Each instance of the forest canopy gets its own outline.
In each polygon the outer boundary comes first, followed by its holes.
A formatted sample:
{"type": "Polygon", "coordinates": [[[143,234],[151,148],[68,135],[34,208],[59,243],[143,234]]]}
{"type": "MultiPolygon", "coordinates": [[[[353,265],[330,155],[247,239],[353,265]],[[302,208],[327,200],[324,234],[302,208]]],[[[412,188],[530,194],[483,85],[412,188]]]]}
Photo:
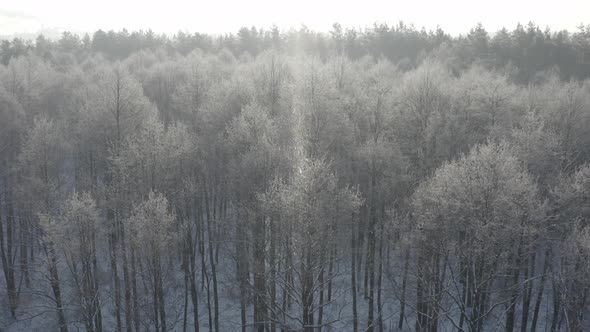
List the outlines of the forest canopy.
{"type": "Polygon", "coordinates": [[[303,28],[290,30],[243,28],[236,33],[219,36],[182,32],[169,37],[149,31],[99,31],[81,36],[65,31],[60,39],[4,40],[0,51],[0,331],[306,331],[525,331],[548,330],[581,331],[589,329],[590,233],[590,24],[575,32],[543,30],[532,23],[490,33],[480,24],[457,38],[440,29],[426,32],[400,22],[396,25],[377,24],[364,30],[334,26],[328,34],[303,28]]]}

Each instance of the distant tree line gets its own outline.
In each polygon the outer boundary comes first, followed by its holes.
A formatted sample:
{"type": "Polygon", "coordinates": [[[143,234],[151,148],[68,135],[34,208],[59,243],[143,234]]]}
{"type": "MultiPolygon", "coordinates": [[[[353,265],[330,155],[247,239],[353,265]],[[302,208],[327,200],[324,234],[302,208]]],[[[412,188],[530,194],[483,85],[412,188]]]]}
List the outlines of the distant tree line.
{"type": "Polygon", "coordinates": [[[269,30],[243,27],[235,34],[231,33],[217,36],[198,33],[189,33],[180,31],[172,36],[157,34],[152,31],[108,31],[98,30],[94,34],[81,36],[65,31],[59,40],[53,41],[39,35],[35,41],[17,39],[1,41],[0,58],[5,66],[10,59],[31,52],[53,62],[66,61],[80,61],[94,54],[102,54],[110,60],[122,60],[141,50],[161,50],[169,54],[175,53],[186,55],[197,48],[208,53],[216,53],[225,48],[237,57],[246,54],[254,56],[271,49],[292,53],[303,49],[308,54],[325,59],[336,54],[344,54],[354,60],[364,56],[383,57],[405,69],[415,68],[424,57],[434,54],[447,60],[455,71],[462,70],[475,63],[491,68],[514,67],[516,79],[522,83],[535,81],[540,73],[555,69],[563,79],[584,79],[590,75],[590,25],[581,24],[576,32],[552,31],[548,28],[543,29],[531,22],[524,26],[519,24],[512,30],[502,29],[491,35],[480,23],[464,35],[452,37],[440,28],[428,31],[400,22],[396,25],[378,24],[366,29],[344,28],[338,23],[333,24],[332,30],[327,33],[314,32],[303,26],[297,30],[279,31],[278,27],[272,26],[269,30]],[[64,59],[71,56],[75,59],[64,59]]]}

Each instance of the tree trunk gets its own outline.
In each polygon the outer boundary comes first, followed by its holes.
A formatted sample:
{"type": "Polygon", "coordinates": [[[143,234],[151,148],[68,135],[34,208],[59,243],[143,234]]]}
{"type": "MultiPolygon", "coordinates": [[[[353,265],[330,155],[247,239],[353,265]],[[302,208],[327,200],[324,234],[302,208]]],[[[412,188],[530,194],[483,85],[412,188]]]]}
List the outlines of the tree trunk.
{"type": "Polygon", "coordinates": [[[270,291],[270,303],[271,309],[270,311],[272,320],[270,326],[270,332],[276,332],[276,321],[279,317],[276,317],[276,271],[277,267],[276,256],[276,242],[277,230],[275,225],[275,221],[271,217],[270,224],[270,253],[269,257],[270,271],[270,279],[269,283],[270,291]]]}
{"type": "Polygon", "coordinates": [[[352,218],[353,221],[351,229],[351,286],[352,300],[353,322],[353,332],[358,332],[358,324],[357,301],[357,289],[356,274],[357,270],[355,265],[356,263],[356,256],[357,258],[356,251],[357,251],[355,237],[354,214],[352,218]]]}
{"type": "Polygon", "coordinates": [[[99,294],[99,286],[98,271],[97,260],[96,251],[97,253],[96,246],[96,241],[97,240],[93,239],[92,248],[93,252],[92,259],[93,268],[94,272],[93,275],[94,279],[93,282],[95,298],[94,297],[96,314],[95,317],[95,326],[97,332],[102,332],[102,315],[101,302],[99,294]]]}
{"type": "Polygon", "coordinates": [[[159,307],[160,318],[161,326],[161,331],[163,332],[167,332],[166,315],[165,306],[166,308],[163,286],[162,273],[159,260],[158,261],[157,286],[157,291],[159,307]]]}
{"type": "Polygon", "coordinates": [[[190,284],[191,300],[193,307],[193,313],[194,331],[199,332],[200,325],[199,318],[199,308],[196,285],[196,266],[195,259],[194,255],[191,256],[190,269],[191,269],[190,274],[190,284]]]}
{"type": "Polygon", "coordinates": [[[311,246],[308,245],[304,250],[304,253],[301,261],[302,269],[301,268],[302,296],[301,303],[302,303],[304,330],[306,332],[313,332],[314,328],[314,318],[313,301],[314,303],[313,294],[313,287],[312,260],[311,256],[312,254],[309,249],[311,246]]]}
{"type": "Polygon", "coordinates": [[[205,288],[206,273],[207,269],[206,267],[205,250],[205,221],[203,215],[203,209],[202,205],[205,198],[201,198],[199,201],[198,210],[198,221],[199,244],[199,252],[201,260],[201,290],[203,291],[205,288]]]}
{"type": "Polygon", "coordinates": [[[248,275],[249,275],[247,263],[247,256],[245,246],[246,241],[241,218],[238,207],[238,213],[235,238],[237,260],[236,258],[236,264],[237,276],[240,289],[240,311],[242,332],[246,332],[247,326],[246,308],[248,300],[248,275]]]}
{"type": "MultiPolygon", "coordinates": [[[[369,229],[367,237],[367,248],[368,252],[366,264],[367,266],[366,274],[368,274],[368,301],[369,299],[368,308],[368,319],[367,323],[368,325],[367,332],[373,332],[375,324],[374,319],[374,313],[375,309],[374,306],[375,284],[375,264],[376,236],[375,234],[378,220],[377,211],[377,197],[375,188],[376,184],[376,179],[375,172],[371,171],[371,191],[370,212],[369,229]]],[[[367,275],[365,275],[365,289],[367,286],[367,275]]]]}
{"type": "Polygon", "coordinates": [[[207,218],[207,232],[209,240],[208,247],[209,258],[211,269],[211,273],[213,285],[213,291],[214,313],[214,324],[215,332],[219,332],[219,313],[218,294],[217,281],[216,266],[214,258],[214,245],[213,230],[211,224],[211,218],[207,190],[207,186],[205,181],[205,206],[207,218]]]}
{"type": "Polygon", "coordinates": [[[506,332],[512,332],[514,328],[515,318],[515,309],[517,301],[518,295],[518,283],[519,279],[520,269],[521,242],[519,241],[517,252],[514,260],[514,264],[512,268],[512,284],[511,299],[507,313],[506,324],[506,332]]]}
{"type": "Polygon", "coordinates": [[[28,258],[27,251],[29,247],[27,232],[29,229],[30,220],[28,211],[27,213],[23,212],[22,221],[19,228],[19,239],[20,247],[19,245],[20,257],[20,265],[21,273],[25,280],[25,285],[30,288],[30,281],[28,265],[28,258]]]}
{"type": "Polygon", "coordinates": [[[124,292],[125,316],[126,332],[133,332],[132,327],[133,316],[133,312],[131,302],[131,292],[128,262],[127,255],[127,245],[125,237],[125,232],[124,227],[122,222],[118,222],[119,226],[120,244],[122,251],[121,251],[123,270],[124,292]]]}
{"type": "Polygon", "coordinates": [[[537,323],[543,296],[544,289],[546,277],[548,272],[548,268],[551,263],[550,260],[550,248],[548,247],[545,252],[545,255],[543,263],[543,273],[540,280],[537,293],[535,305],[533,314],[533,318],[531,324],[531,331],[536,331],[536,327],[537,323]]]}
{"type": "Polygon", "coordinates": [[[561,293],[559,289],[558,281],[554,280],[553,281],[553,311],[550,331],[553,331],[551,332],[557,331],[559,318],[559,313],[561,308],[561,304],[560,299],[561,293]]]}
{"type": "Polygon", "coordinates": [[[367,211],[366,205],[362,205],[360,209],[357,222],[358,224],[358,228],[356,246],[356,251],[357,257],[356,261],[357,269],[357,288],[360,292],[361,287],[362,277],[361,273],[362,269],[364,247],[365,231],[366,226],[364,225],[363,220],[366,219],[366,209],[367,211]]]}
{"type": "Polygon", "coordinates": [[[51,247],[48,251],[50,261],[49,265],[49,269],[51,281],[51,286],[53,293],[56,306],[56,312],[57,312],[59,328],[60,332],[68,332],[68,328],[65,316],[61,294],[61,290],[60,285],[59,276],[57,268],[57,261],[54,250],[51,247]]]}
{"type": "Polygon", "coordinates": [[[153,292],[152,290],[153,305],[154,315],[155,329],[156,332],[160,331],[159,312],[160,305],[159,304],[159,299],[157,285],[157,277],[154,273],[153,278],[153,292]]]}
{"type": "Polygon", "coordinates": [[[132,298],[132,306],[135,332],[140,332],[140,326],[139,305],[138,300],[137,279],[136,260],[135,249],[131,246],[131,276],[132,298]]]}
{"type": "Polygon", "coordinates": [[[368,273],[368,278],[369,286],[368,293],[366,292],[368,296],[368,311],[367,328],[367,332],[373,332],[375,323],[374,320],[374,294],[375,280],[374,271],[375,249],[374,236],[369,234],[368,243],[368,249],[369,255],[367,259],[368,273]]]}
{"type": "Polygon", "coordinates": [[[333,247],[331,251],[330,252],[329,260],[328,273],[328,286],[327,301],[330,303],[332,300],[332,290],[333,272],[333,268],[335,256],[337,255],[337,247],[335,242],[333,242],[333,247]]]}
{"type": "MultiPolygon", "coordinates": [[[[318,279],[319,287],[318,315],[317,322],[317,332],[321,332],[321,329],[323,317],[324,294],[324,271],[323,266],[324,260],[324,256],[325,255],[321,254],[320,263],[320,270],[318,279]]],[[[324,252],[325,248],[324,249],[323,247],[322,252],[324,252]]]]}
{"type": "Polygon", "coordinates": [[[265,303],[266,302],[264,298],[266,293],[265,266],[265,243],[264,239],[265,229],[264,220],[260,217],[256,217],[254,228],[254,268],[254,322],[256,331],[260,332],[264,332],[266,316],[265,303]]]}
{"type": "Polygon", "coordinates": [[[194,331],[199,332],[200,325],[199,324],[199,308],[197,292],[196,279],[196,252],[195,243],[193,243],[193,239],[191,234],[189,234],[188,239],[187,250],[189,254],[188,260],[189,273],[190,293],[191,297],[191,301],[193,308],[193,313],[194,331]]]}
{"type": "Polygon", "coordinates": [[[383,324],[382,305],[382,285],[383,263],[383,249],[384,251],[383,234],[384,230],[381,222],[381,234],[379,242],[379,262],[377,280],[377,313],[379,332],[383,332],[384,328],[383,324]]]}
{"type": "Polygon", "coordinates": [[[407,285],[407,280],[409,265],[410,251],[408,247],[404,259],[404,268],[402,280],[402,287],[400,299],[400,313],[399,317],[398,326],[399,330],[403,330],[403,324],[405,317],[405,304],[406,302],[405,297],[407,285]]]}
{"type": "Polygon", "coordinates": [[[188,276],[189,272],[188,271],[188,259],[186,251],[183,255],[183,258],[182,267],[184,274],[184,292],[183,311],[183,315],[182,332],[187,332],[188,310],[189,277],[188,276]]]}
{"type": "Polygon", "coordinates": [[[212,307],[211,303],[210,286],[210,279],[208,274],[205,270],[206,284],[207,301],[208,317],[209,327],[209,331],[212,331],[214,328],[213,322],[212,307]]]}
{"type": "MultiPolygon", "coordinates": [[[[10,255],[11,251],[11,243],[7,243],[5,244],[3,227],[2,222],[2,216],[1,203],[0,206],[0,259],[1,257],[3,271],[6,283],[7,292],[9,305],[9,309],[12,317],[15,318],[16,316],[17,298],[17,294],[15,284],[14,275],[11,257],[10,255]]],[[[10,220],[7,220],[7,225],[6,227],[7,233],[11,231],[10,220]]]]}
{"type": "Polygon", "coordinates": [[[524,287],[523,294],[522,309],[521,328],[521,332],[526,332],[526,330],[529,319],[530,304],[532,295],[532,285],[530,279],[534,276],[535,266],[535,258],[536,254],[534,253],[526,259],[531,261],[529,265],[528,262],[525,262],[525,268],[524,275],[525,279],[523,287],[524,287]]]}
{"type": "MultiPolygon", "coordinates": [[[[114,234],[111,234],[109,243],[110,249],[110,256],[111,269],[113,274],[115,297],[115,308],[116,330],[117,332],[121,332],[122,323],[120,313],[120,283],[118,275],[117,260],[116,238],[114,234]]],[[[107,213],[111,215],[111,220],[113,220],[112,214],[111,210],[107,213]]]]}

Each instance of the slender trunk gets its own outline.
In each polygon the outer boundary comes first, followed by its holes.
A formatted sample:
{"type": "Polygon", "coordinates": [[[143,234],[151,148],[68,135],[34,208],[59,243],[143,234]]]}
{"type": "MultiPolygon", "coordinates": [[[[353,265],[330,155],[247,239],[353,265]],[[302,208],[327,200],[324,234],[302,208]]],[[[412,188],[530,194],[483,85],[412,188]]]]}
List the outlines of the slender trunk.
{"type": "Polygon", "coordinates": [[[188,310],[188,294],[189,282],[188,273],[189,275],[187,264],[188,266],[186,251],[183,255],[183,262],[182,266],[184,274],[184,290],[183,311],[183,319],[182,330],[183,332],[187,332],[188,310]]]}
{"type": "Polygon", "coordinates": [[[418,331],[436,331],[436,324],[433,305],[436,285],[438,265],[438,258],[436,254],[426,248],[427,244],[423,244],[418,248],[417,259],[417,276],[416,299],[417,316],[415,329],[418,331]]]}
{"type": "Polygon", "coordinates": [[[521,332],[526,332],[529,319],[530,304],[532,295],[532,286],[529,280],[534,276],[535,266],[535,258],[536,254],[534,252],[527,260],[525,263],[525,267],[524,276],[525,280],[524,283],[522,307],[521,328],[521,332]],[[530,265],[528,262],[530,259],[530,265]]]}
{"type": "Polygon", "coordinates": [[[85,310],[84,315],[84,320],[88,331],[93,332],[95,331],[94,326],[94,320],[93,318],[96,313],[94,298],[98,295],[94,293],[93,276],[93,270],[92,272],[90,257],[83,254],[84,257],[81,262],[82,268],[82,276],[83,302],[83,306],[85,310]]]}
{"type": "Polygon", "coordinates": [[[356,253],[357,257],[356,261],[357,273],[357,290],[361,290],[362,274],[361,274],[363,262],[362,258],[363,258],[364,247],[365,231],[366,226],[362,223],[366,215],[366,205],[362,205],[360,209],[360,213],[359,213],[357,222],[358,226],[357,227],[358,231],[356,245],[356,253]]]}
{"type": "Polygon", "coordinates": [[[324,282],[324,270],[323,268],[320,272],[320,277],[319,275],[318,281],[320,285],[320,290],[319,288],[320,293],[318,306],[319,304],[318,315],[318,324],[317,331],[320,332],[322,331],[322,321],[324,318],[324,290],[323,286],[324,282]]]}
{"type": "Polygon", "coordinates": [[[553,282],[553,309],[551,325],[550,331],[554,332],[558,330],[559,313],[561,308],[561,304],[560,299],[561,293],[559,289],[558,281],[554,279],[553,282]]]}
{"type": "Polygon", "coordinates": [[[548,272],[548,268],[550,264],[550,248],[548,247],[545,252],[545,255],[543,263],[543,270],[541,278],[539,282],[535,305],[533,313],[533,316],[531,324],[531,331],[536,331],[536,327],[540,310],[540,308],[542,301],[545,284],[546,277],[548,272]]]}
{"type": "MultiPolygon", "coordinates": [[[[193,240],[192,231],[187,235],[188,240],[186,249],[188,254],[187,261],[188,259],[187,269],[189,281],[191,302],[193,309],[193,313],[194,331],[199,332],[200,325],[199,322],[199,308],[197,292],[196,279],[196,248],[195,244],[193,240]]],[[[198,235],[198,232],[195,236],[195,240],[198,235]]]]}
{"type": "Polygon", "coordinates": [[[206,269],[205,260],[205,219],[203,213],[203,197],[197,197],[198,202],[199,203],[195,202],[195,208],[197,212],[196,220],[197,222],[197,235],[195,239],[196,243],[198,243],[199,253],[200,258],[201,256],[201,291],[205,290],[205,273],[206,269]]]}
{"type": "Polygon", "coordinates": [[[237,254],[236,264],[237,276],[239,284],[240,290],[240,311],[242,332],[246,332],[247,328],[247,320],[246,315],[248,274],[247,267],[247,257],[245,253],[244,242],[245,244],[244,234],[241,223],[240,217],[238,214],[237,229],[235,236],[236,236],[236,256],[237,254]]]}
{"type": "Polygon", "coordinates": [[[205,275],[206,273],[205,245],[205,223],[203,215],[203,209],[202,205],[204,200],[201,198],[198,205],[198,223],[199,245],[199,252],[201,260],[201,290],[204,290],[206,277],[205,275]]]}
{"type": "Polygon", "coordinates": [[[483,327],[483,319],[482,315],[484,314],[485,310],[487,288],[486,287],[486,282],[483,282],[485,254],[481,254],[478,258],[476,266],[475,279],[474,284],[478,284],[474,289],[474,302],[472,310],[472,320],[471,320],[473,328],[472,330],[481,331],[483,327]]]}
{"type": "Polygon", "coordinates": [[[25,285],[30,288],[30,280],[28,268],[28,258],[27,251],[29,246],[28,241],[28,236],[25,234],[28,230],[29,221],[28,214],[27,212],[23,217],[19,229],[19,239],[20,247],[19,245],[20,257],[20,267],[21,273],[25,280],[25,285]]]}
{"type": "Polygon", "coordinates": [[[223,198],[219,200],[219,206],[218,218],[214,218],[215,224],[216,227],[214,227],[215,231],[214,238],[216,238],[217,239],[215,247],[215,263],[218,264],[219,262],[219,254],[221,245],[221,241],[219,239],[221,232],[221,227],[222,223],[218,221],[222,218],[223,214],[223,208],[224,200],[223,198]]]}
{"type": "Polygon", "coordinates": [[[313,284],[312,261],[310,246],[309,245],[304,249],[304,253],[301,262],[302,267],[301,271],[302,283],[302,303],[304,330],[306,332],[313,332],[314,318],[313,301],[314,303],[313,294],[313,284]]]}
{"type": "Polygon", "coordinates": [[[336,242],[333,242],[333,247],[331,251],[330,252],[329,260],[328,273],[328,278],[327,301],[329,304],[332,300],[332,283],[333,279],[332,274],[333,276],[333,270],[334,260],[337,253],[335,252],[337,251],[336,242]]]}
{"type": "Polygon", "coordinates": [[[256,331],[260,332],[264,332],[265,320],[266,320],[265,299],[266,290],[265,269],[265,239],[264,241],[265,227],[263,217],[257,217],[255,221],[254,230],[254,272],[254,322],[256,331]]]}
{"type": "Polygon", "coordinates": [[[379,244],[379,261],[377,281],[377,315],[378,320],[379,332],[383,332],[384,326],[383,326],[382,303],[382,285],[383,263],[383,245],[384,247],[383,238],[383,224],[381,227],[381,234],[379,244]]]}
{"type": "Polygon", "coordinates": [[[317,332],[321,332],[321,329],[323,317],[324,293],[324,274],[323,263],[324,259],[323,258],[323,253],[322,256],[320,263],[320,270],[318,279],[319,287],[319,299],[318,304],[319,306],[317,322],[317,332]]]}
{"type": "Polygon", "coordinates": [[[206,270],[205,272],[206,284],[207,301],[208,317],[209,327],[209,331],[212,331],[214,327],[213,322],[212,309],[210,291],[210,280],[209,275],[206,270]]]}
{"type": "MultiPolygon", "coordinates": [[[[369,229],[366,233],[366,242],[365,240],[366,245],[360,247],[361,249],[366,248],[365,253],[365,259],[363,285],[363,295],[365,300],[369,300],[369,281],[371,265],[371,253],[372,255],[371,247],[372,243],[371,232],[371,221],[369,221],[366,223],[369,229]]],[[[371,313],[368,314],[371,315],[371,313]]]]}
{"type": "Polygon", "coordinates": [[[521,263],[520,259],[521,251],[521,240],[519,240],[518,247],[512,270],[512,283],[511,300],[509,304],[506,321],[506,332],[512,332],[514,328],[515,318],[515,309],[517,301],[518,295],[518,283],[520,275],[520,267],[521,263]]]}
{"type": "Polygon", "coordinates": [[[50,248],[48,251],[50,261],[49,265],[49,269],[51,282],[51,286],[53,293],[56,306],[56,312],[57,312],[59,328],[60,332],[68,332],[68,329],[66,321],[65,316],[61,294],[61,290],[60,285],[59,276],[57,268],[57,261],[54,250],[50,248]]]}
{"type": "MultiPolygon", "coordinates": [[[[295,286],[294,269],[295,271],[293,252],[291,244],[292,244],[292,240],[289,236],[287,239],[287,264],[290,268],[287,274],[287,287],[290,287],[290,289],[294,289],[295,286]]],[[[294,295],[289,292],[287,298],[287,309],[290,310],[295,300],[294,295]]]]}
{"type": "Polygon", "coordinates": [[[459,263],[459,271],[461,287],[461,299],[459,304],[460,306],[460,317],[458,327],[458,331],[463,331],[463,325],[467,317],[466,309],[470,302],[470,280],[468,269],[469,264],[467,262],[471,260],[471,256],[469,253],[468,258],[461,257],[459,263]]]}
{"type": "Polygon", "coordinates": [[[199,307],[197,294],[196,277],[196,265],[194,252],[195,248],[191,248],[192,252],[190,259],[190,286],[191,300],[193,308],[193,313],[194,331],[199,332],[200,325],[199,318],[199,307]]]}
{"type": "Polygon", "coordinates": [[[276,321],[278,318],[275,313],[276,311],[276,271],[277,267],[276,256],[276,236],[277,231],[275,225],[275,220],[271,219],[270,222],[270,253],[269,257],[270,271],[270,279],[269,283],[270,291],[270,301],[271,309],[270,311],[272,320],[270,326],[270,332],[276,332],[276,321]]]}
{"type": "MultiPolygon", "coordinates": [[[[14,232],[14,205],[11,188],[7,193],[8,199],[6,200],[7,206],[6,239],[6,259],[7,263],[5,266],[4,264],[10,310],[12,315],[14,318],[17,307],[19,294],[16,286],[15,271],[15,266],[13,250],[14,246],[13,236],[14,232]]],[[[2,249],[4,249],[3,245],[2,249]]]]}
{"type": "Polygon", "coordinates": [[[117,259],[117,253],[115,235],[111,234],[109,243],[110,249],[110,256],[111,269],[113,274],[115,297],[114,295],[115,304],[115,308],[116,330],[117,332],[121,332],[122,325],[120,311],[120,283],[118,274],[117,259]]]}
{"type": "Polygon", "coordinates": [[[152,283],[153,281],[153,292],[152,290],[153,305],[154,315],[155,329],[156,332],[160,331],[159,312],[160,305],[159,304],[159,299],[157,285],[157,277],[154,273],[152,283]]]}
{"type": "Polygon", "coordinates": [[[125,232],[123,224],[119,221],[118,223],[120,227],[119,226],[120,243],[122,251],[121,251],[123,270],[124,292],[125,316],[126,332],[133,332],[132,328],[133,314],[131,302],[131,292],[128,262],[127,255],[127,245],[125,237],[125,232]]]}
{"type": "Polygon", "coordinates": [[[405,317],[405,307],[406,301],[405,297],[407,285],[407,281],[409,265],[410,251],[411,250],[407,249],[406,252],[404,259],[404,268],[402,280],[402,287],[400,299],[400,313],[399,317],[398,326],[399,330],[402,330],[405,317]]]}
{"type": "Polygon", "coordinates": [[[158,262],[158,267],[157,265],[158,270],[157,279],[157,289],[158,301],[160,309],[159,311],[160,315],[161,329],[162,332],[167,332],[166,315],[165,307],[166,307],[164,294],[163,287],[162,270],[161,272],[160,262],[158,262]]]}
{"type": "MultiPolygon", "coordinates": [[[[357,252],[355,237],[355,232],[354,221],[351,228],[351,286],[352,300],[353,322],[353,332],[358,332],[358,324],[357,301],[357,295],[356,268],[355,263],[356,265],[356,250],[357,252]]],[[[352,219],[354,220],[354,215],[352,219]]]]}
{"type": "Polygon", "coordinates": [[[92,261],[94,273],[93,274],[94,279],[93,283],[95,298],[94,296],[95,306],[95,326],[97,332],[102,332],[102,316],[101,303],[99,293],[99,288],[98,271],[96,251],[96,240],[93,238],[92,247],[93,252],[92,257],[92,261]]]}
{"type": "MultiPolygon", "coordinates": [[[[214,313],[214,323],[215,331],[219,332],[219,313],[218,294],[217,281],[216,266],[214,258],[214,252],[213,247],[215,239],[212,237],[213,230],[211,224],[211,218],[208,200],[207,190],[207,186],[205,183],[205,206],[207,217],[207,232],[209,240],[208,247],[209,258],[211,269],[211,273],[213,285],[213,291],[214,313]]],[[[214,208],[215,211],[215,205],[214,208]]]]}
{"type": "Polygon", "coordinates": [[[135,252],[135,248],[131,246],[131,279],[132,295],[133,293],[132,299],[132,303],[133,313],[135,332],[140,332],[140,326],[139,305],[138,300],[137,281],[136,258],[135,252]]]}
{"type": "Polygon", "coordinates": [[[374,315],[375,275],[375,265],[376,235],[375,235],[378,218],[377,213],[377,197],[375,188],[376,184],[376,178],[374,170],[371,174],[371,197],[370,216],[368,238],[368,243],[367,264],[367,269],[365,277],[365,289],[367,286],[367,273],[369,286],[368,295],[369,304],[368,302],[368,325],[367,332],[373,332],[375,324],[374,319],[374,315]]]}
{"type": "MultiPolygon", "coordinates": [[[[12,317],[15,318],[16,316],[16,309],[17,305],[16,296],[16,288],[15,286],[13,270],[10,257],[6,252],[10,245],[6,246],[4,238],[4,232],[2,222],[2,214],[1,203],[0,206],[0,256],[2,263],[2,268],[4,275],[6,283],[7,292],[9,305],[9,309],[12,317]]],[[[9,221],[7,219],[7,233],[9,228],[8,225],[9,221]]]]}
{"type": "Polygon", "coordinates": [[[374,291],[375,283],[374,262],[375,246],[373,236],[368,239],[368,249],[369,255],[367,261],[368,271],[366,272],[368,275],[369,288],[368,291],[368,308],[367,331],[369,332],[373,332],[375,323],[374,320],[374,291]]]}
{"type": "MultiPolygon", "coordinates": [[[[290,277],[291,271],[295,268],[292,264],[290,247],[289,234],[287,234],[284,241],[285,243],[285,251],[286,261],[284,270],[285,278],[285,285],[283,286],[282,313],[283,313],[282,318],[284,323],[286,320],[286,315],[287,309],[290,304],[290,294],[288,290],[290,282],[290,277]]],[[[286,331],[285,325],[283,323],[281,330],[282,332],[286,331]]]]}

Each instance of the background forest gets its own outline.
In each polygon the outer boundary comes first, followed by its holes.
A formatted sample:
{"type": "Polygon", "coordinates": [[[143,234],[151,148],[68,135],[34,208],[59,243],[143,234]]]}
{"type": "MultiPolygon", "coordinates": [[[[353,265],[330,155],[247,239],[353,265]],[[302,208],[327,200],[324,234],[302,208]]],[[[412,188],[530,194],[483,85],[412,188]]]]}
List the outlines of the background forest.
{"type": "Polygon", "coordinates": [[[575,32],[542,30],[532,23],[490,35],[480,24],[463,36],[452,37],[441,31],[417,30],[400,22],[395,27],[382,24],[364,30],[346,29],[335,23],[331,32],[244,28],[234,35],[213,36],[180,32],[170,37],[149,32],[97,31],[91,36],[66,33],[57,41],[47,39],[2,41],[0,53],[0,331],[310,331],[581,331],[589,329],[590,233],[590,24],[575,32]]]}

